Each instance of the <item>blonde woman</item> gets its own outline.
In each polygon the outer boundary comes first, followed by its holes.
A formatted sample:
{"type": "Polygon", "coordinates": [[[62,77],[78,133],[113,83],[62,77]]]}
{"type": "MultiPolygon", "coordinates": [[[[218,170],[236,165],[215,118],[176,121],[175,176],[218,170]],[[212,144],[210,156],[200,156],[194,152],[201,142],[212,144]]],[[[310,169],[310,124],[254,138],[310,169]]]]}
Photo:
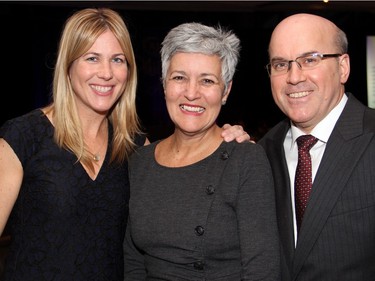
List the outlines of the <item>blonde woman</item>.
{"type": "Polygon", "coordinates": [[[0,130],[0,234],[8,218],[12,242],[6,263],[4,280],[121,280],[123,273],[122,243],[126,224],[128,195],[127,158],[135,148],[148,142],[140,130],[135,104],[137,73],[131,40],[127,29],[119,14],[109,9],[84,9],[72,15],[67,21],[60,41],[53,83],[53,102],[47,107],[33,110],[25,115],[6,122],[0,130]]]}

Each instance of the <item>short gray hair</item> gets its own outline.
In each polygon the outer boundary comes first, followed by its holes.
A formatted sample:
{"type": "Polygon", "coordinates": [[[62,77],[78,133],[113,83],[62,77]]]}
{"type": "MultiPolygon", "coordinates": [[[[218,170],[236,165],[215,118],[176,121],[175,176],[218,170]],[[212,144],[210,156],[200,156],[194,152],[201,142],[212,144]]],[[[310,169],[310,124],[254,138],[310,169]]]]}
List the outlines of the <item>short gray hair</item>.
{"type": "Polygon", "coordinates": [[[240,46],[240,41],[236,35],[231,31],[224,30],[219,26],[216,28],[193,22],[181,24],[169,31],[162,43],[161,53],[162,73],[162,81],[164,87],[167,72],[170,65],[171,58],[177,53],[199,53],[209,55],[218,55],[222,63],[221,71],[221,75],[225,85],[225,90],[227,89],[228,85],[233,78],[239,58],[240,46]]]}

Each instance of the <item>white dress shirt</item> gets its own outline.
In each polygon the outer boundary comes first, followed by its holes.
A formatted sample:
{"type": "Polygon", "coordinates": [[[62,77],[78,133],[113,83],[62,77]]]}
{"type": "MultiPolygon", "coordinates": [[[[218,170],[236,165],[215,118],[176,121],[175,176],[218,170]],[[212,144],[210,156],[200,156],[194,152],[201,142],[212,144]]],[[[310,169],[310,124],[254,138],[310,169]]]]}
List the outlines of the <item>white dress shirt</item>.
{"type": "MultiPolygon", "coordinates": [[[[310,152],[312,164],[312,178],[313,182],[323,155],[327,142],[332,132],[337,121],[343,110],[348,98],[344,94],[341,100],[331,111],[325,118],[316,125],[310,134],[319,139],[318,142],[311,148],[310,152]]],[[[306,134],[298,128],[291,122],[291,128],[288,132],[284,141],[284,150],[290,178],[291,196],[292,206],[294,218],[294,228],[295,246],[297,241],[297,230],[295,210],[294,185],[295,175],[298,159],[298,147],[296,141],[297,137],[306,134]]]]}

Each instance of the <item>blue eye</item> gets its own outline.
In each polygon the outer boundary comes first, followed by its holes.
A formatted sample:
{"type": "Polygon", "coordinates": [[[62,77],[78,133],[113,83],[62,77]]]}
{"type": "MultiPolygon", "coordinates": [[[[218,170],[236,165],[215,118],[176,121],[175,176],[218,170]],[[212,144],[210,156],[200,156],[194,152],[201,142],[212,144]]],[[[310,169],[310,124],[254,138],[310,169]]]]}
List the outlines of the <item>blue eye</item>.
{"type": "Polygon", "coordinates": [[[86,58],[87,61],[95,62],[98,61],[98,57],[93,56],[91,57],[86,58]]]}
{"type": "Polygon", "coordinates": [[[113,61],[117,63],[121,63],[121,64],[125,62],[125,59],[121,58],[114,58],[113,61]]]}

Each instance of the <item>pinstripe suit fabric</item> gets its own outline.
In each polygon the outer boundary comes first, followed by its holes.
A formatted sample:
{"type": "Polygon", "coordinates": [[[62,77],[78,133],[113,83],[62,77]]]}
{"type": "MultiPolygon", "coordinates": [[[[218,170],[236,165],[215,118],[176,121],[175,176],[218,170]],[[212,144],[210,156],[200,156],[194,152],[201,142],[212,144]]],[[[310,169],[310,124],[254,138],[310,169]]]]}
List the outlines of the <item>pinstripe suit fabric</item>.
{"type": "Polygon", "coordinates": [[[369,108],[360,103],[352,94],[348,93],[348,101],[327,143],[326,149],[316,175],[311,192],[310,199],[305,212],[303,224],[299,234],[298,245],[294,248],[293,218],[290,195],[290,182],[282,143],[289,128],[289,120],[284,120],[271,129],[259,142],[265,149],[272,167],[275,183],[277,211],[277,216],[282,248],[282,262],[283,280],[302,281],[375,281],[375,123],[375,110],[369,108]]]}

